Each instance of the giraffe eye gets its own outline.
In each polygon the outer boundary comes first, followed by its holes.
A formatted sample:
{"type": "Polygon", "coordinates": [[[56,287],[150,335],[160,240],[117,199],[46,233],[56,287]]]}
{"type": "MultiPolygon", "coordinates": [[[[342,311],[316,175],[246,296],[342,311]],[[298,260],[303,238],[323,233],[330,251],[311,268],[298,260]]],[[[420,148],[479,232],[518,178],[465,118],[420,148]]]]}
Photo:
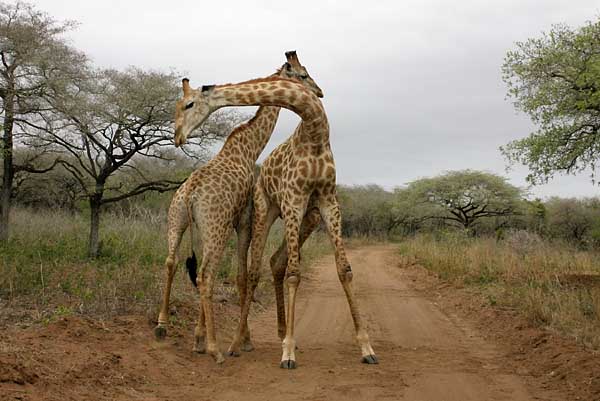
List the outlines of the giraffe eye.
{"type": "Polygon", "coordinates": [[[305,80],[309,77],[308,76],[307,74],[302,74],[304,75],[300,75],[300,78],[304,80],[305,80]]]}
{"type": "Polygon", "coordinates": [[[184,108],[186,110],[187,110],[193,107],[194,106],[194,102],[189,102],[191,103],[186,104],[184,108]]]}

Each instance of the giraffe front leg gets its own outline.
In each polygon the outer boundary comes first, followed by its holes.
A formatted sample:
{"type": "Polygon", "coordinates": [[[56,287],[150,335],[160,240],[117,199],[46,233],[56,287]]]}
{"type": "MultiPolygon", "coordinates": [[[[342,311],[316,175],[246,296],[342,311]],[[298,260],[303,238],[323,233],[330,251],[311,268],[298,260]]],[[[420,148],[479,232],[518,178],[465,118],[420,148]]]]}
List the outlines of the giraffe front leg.
{"type": "MultiPolygon", "coordinates": [[[[274,281],[275,292],[276,296],[277,308],[278,334],[282,342],[286,332],[286,319],[284,299],[284,292],[283,285],[287,264],[287,244],[284,240],[276,252],[271,256],[270,264],[274,281]]],[[[305,214],[300,230],[299,247],[300,249],[311,234],[318,226],[321,220],[320,214],[318,208],[312,208],[305,214]]]]}
{"type": "Polygon", "coordinates": [[[356,336],[357,341],[361,348],[362,358],[362,363],[373,364],[377,364],[378,360],[370,343],[368,334],[363,322],[360,314],[357,300],[354,295],[352,284],[353,275],[351,267],[346,255],[341,233],[341,216],[338,203],[334,195],[330,195],[321,201],[320,211],[332,243],[335,249],[335,257],[338,277],[343,287],[349,305],[355,328],[356,336]]]}
{"type": "Polygon", "coordinates": [[[294,336],[295,310],[296,298],[297,291],[301,278],[299,267],[299,233],[300,225],[304,212],[303,208],[299,210],[284,205],[283,212],[285,223],[288,261],[286,275],[286,279],[288,290],[288,304],[286,316],[286,334],[281,346],[283,350],[280,367],[284,369],[295,369],[297,364],[295,355],[296,343],[294,336]]]}

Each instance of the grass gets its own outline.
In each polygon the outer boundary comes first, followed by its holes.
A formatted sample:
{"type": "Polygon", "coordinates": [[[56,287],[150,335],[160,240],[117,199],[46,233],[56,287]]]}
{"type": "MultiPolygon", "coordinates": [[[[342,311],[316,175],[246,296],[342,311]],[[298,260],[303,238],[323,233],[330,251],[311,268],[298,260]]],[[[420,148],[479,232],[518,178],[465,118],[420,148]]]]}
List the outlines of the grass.
{"type": "MultiPolygon", "coordinates": [[[[8,243],[0,246],[0,303],[10,307],[1,309],[10,314],[9,321],[30,318],[41,321],[49,321],[56,317],[71,314],[110,315],[130,312],[134,310],[144,310],[153,315],[158,308],[164,274],[164,260],[166,256],[166,214],[148,213],[131,217],[107,213],[103,215],[101,227],[101,256],[94,261],[86,257],[86,249],[89,228],[87,216],[57,211],[36,212],[28,209],[14,208],[11,218],[11,237],[8,243]]],[[[235,283],[237,264],[235,248],[235,235],[232,236],[218,272],[219,286],[223,283],[235,283]]],[[[268,269],[268,258],[278,247],[282,236],[280,224],[275,224],[265,248],[261,287],[267,294],[271,275],[268,269]]],[[[302,263],[306,266],[317,257],[329,251],[329,242],[323,240],[324,234],[317,232],[308,240],[303,249],[302,263]]],[[[197,296],[180,263],[179,272],[175,280],[172,298],[175,303],[179,298],[196,299],[197,296]]],[[[180,260],[184,261],[190,251],[189,240],[186,235],[180,248],[180,260]]]]}
{"type": "Polygon", "coordinates": [[[407,263],[419,263],[445,280],[480,291],[492,305],[514,308],[531,322],[560,332],[575,338],[582,343],[594,349],[600,349],[600,253],[580,250],[566,244],[543,241],[534,235],[518,232],[501,241],[489,238],[472,238],[460,235],[420,235],[402,242],[400,250],[407,263]]]}

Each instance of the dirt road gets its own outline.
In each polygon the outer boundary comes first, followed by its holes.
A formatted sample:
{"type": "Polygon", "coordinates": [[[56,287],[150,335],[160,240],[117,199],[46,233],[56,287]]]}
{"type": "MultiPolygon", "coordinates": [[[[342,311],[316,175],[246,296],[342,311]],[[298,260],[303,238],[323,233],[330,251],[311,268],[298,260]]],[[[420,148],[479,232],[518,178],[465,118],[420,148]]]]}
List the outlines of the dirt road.
{"type": "MultiPolygon", "coordinates": [[[[325,257],[304,277],[300,286],[297,323],[298,369],[289,372],[278,367],[281,347],[276,334],[275,309],[271,307],[251,320],[255,351],[243,354],[240,358],[228,358],[223,365],[216,366],[209,357],[191,353],[191,327],[181,333],[171,332],[166,341],[160,344],[153,339],[151,327],[141,316],[102,323],[73,318],[50,325],[43,332],[28,330],[10,332],[16,337],[0,343],[0,376],[22,378],[0,382],[0,399],[43,400],[193,400],[423,400],[554,400],[565,399],[529,388],[528,380],[510,369],[499,346],[487,341],[466,322],[445,313],[432,301],[418,295],[410,286],[399,267],[396,246],[367,246],[349,252],[355,276],[355,286],[363,313],[368,323],[373,346],[380,360],[380,365],[360,364],[360,350],[354,343],[351,319],[341,286],[338,281],[332,256],[325,257]]],[[[229,339],[221,329],[221,348],[226,349],[229,339]]],[[[229,314],[238,308],[229,307],[229,314]]]]}

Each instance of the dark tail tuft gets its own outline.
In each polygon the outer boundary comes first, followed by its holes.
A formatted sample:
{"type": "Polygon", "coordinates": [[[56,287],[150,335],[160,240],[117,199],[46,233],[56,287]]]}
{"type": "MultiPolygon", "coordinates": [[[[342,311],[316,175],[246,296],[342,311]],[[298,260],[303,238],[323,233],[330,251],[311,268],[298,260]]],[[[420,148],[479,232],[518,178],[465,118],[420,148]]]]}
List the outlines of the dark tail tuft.
{"type": "Polygon", "coordinates": [[[192,256],[187,258],[186,261],[186,266],[190,279],[195,287],[197,287],[197,264],[198,266],[197,259],[195,253],[196,252],[192,252],[192,256]]]}

